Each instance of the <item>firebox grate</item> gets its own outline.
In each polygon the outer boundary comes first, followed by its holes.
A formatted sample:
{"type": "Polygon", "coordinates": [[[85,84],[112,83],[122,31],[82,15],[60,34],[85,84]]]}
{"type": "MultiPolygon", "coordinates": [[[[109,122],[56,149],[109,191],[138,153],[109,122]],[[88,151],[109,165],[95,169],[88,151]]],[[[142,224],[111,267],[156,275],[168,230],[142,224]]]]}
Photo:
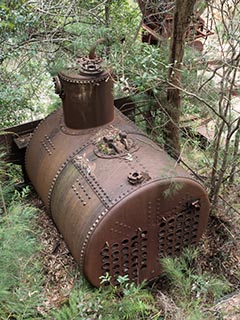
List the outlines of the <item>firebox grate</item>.
{"type": "Polygon", "coordinates": [[[159,253],[157,258],[161,258],[167,255],[171,256],[180,254],[184,247],[196,244],[199,225],[199,220],[200,216],[192,209],[187,209],[174,216],[168,218],[163,216],[159,222],[158,245],[159,253]]]}
{"type": "Polygon", "coordinates": [[[100,253],[101,255],[101,262],[102,276],[106,276],[107,274],[111,277],[111,281],[113,284],[117,284],[117,279],[119,275],[128,275],[129,279],[137,283],[139,282],[139,272],[145,270],[147,267],[147,246],[148,238],[147,231],[140,231],[127,238],[124,239],[120,242],[115,242],[110,245],[107,241],[100,253]]]}

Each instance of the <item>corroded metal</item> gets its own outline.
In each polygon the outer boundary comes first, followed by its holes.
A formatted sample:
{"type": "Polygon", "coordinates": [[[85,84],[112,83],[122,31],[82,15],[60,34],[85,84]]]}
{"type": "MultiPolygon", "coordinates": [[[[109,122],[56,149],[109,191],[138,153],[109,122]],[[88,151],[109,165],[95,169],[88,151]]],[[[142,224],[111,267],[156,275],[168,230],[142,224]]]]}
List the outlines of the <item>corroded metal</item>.
{"type": "Polygon", "coordinates": [[[69,69],[59,72],[58,76],[54,78],[55,86],[55,90],[62,99],[64,116],[64,121],[67,128],[74,129],[84,129],[101,126],[112,121],[113,119],[113,96],[112,92],[113,86],[113,82],[109,73],[109,72],[102,70],[101,61],[98,57],[92,58],[84,57],[78,59],[78,67],[69,69]]]}
{"type": "MultiPolygon", "coordinates": [[[[162,256],[179,254],[187,246],[196,244],[206,228],[209,208],[208,198],[202,186],[197,182],[182,168],[130,121],[118,111],[112,107],[114,114],[113,119],[96,128],[91,119],[85,128],[69,129],[65,123],[65,111],[59,109],[42,121],[34,133],[26,153],[26,166],[28,174],[35,188],[48,209],[56,225],[63,236],[71,252],[89,281],[96,286],[100,285],[100,277],[109,272],[113,284],[119,275],[128,275],[131,280],[137,283],[157,277],[162,272],[159,260],[162,256]]],[[[73,82],[63,91],[76,97],[80,88],[73,82]]],[[[92,110],[97,105],[90,96],[92,110]]],[[[72,105],[66,104],[72,111],[72,105]]],[[[98,87],[100,91],[104,88],[98,87]]]]}
{"type": "MultiPolygon", "coordinates": [[[[139,7],[143,15],[143,21],[142,26],[144,30],[142,37],[142,41],[151,44],[156,44],[164,39],[168,39],[172,36],[173,24],[173,16],[174,2],[153,0],[138,0],[139,7]]],[[[186,41],[199,51],[203,51],[203,43],[198,39],[205,39],[209,36],[215,34],[210,30],[208,29],[205,22],[203,18],[200,17],[198,12],[194,12],[192,19],[186,31],[186,41]]]]}

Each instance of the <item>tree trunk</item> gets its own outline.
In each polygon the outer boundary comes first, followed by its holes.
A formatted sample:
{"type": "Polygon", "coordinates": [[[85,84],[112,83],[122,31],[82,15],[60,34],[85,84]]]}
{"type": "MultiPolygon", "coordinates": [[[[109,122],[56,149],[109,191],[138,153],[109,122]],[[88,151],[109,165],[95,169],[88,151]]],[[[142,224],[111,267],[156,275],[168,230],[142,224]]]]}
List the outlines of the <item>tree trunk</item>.
{"type": "Polygon", "coordinates": [[[184,52],[185,38],[186,28],[188,27],[193,10],[196,0],[175,0],[175,8],[173,29],[173,33],[171,39],[171,43],[169,61],[170,66],[168,74],[167,102],[166,111],[168,115],[169,119],[166,124],[164,130],[165,145],[164,146],[166,151],[175,158],[179,158],[180,154],[179,129],[179,122],[181,111],[181,94],[180,90],[181,86],[181,69],[184,52]]]}

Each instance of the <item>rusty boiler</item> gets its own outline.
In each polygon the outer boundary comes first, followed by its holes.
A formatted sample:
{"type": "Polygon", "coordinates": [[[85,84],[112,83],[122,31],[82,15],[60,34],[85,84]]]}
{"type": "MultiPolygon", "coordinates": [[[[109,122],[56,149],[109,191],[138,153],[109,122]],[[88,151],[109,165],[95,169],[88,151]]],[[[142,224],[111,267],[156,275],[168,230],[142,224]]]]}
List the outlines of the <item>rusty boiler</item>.
{"type": "Polygon", "coordinates": [[[100,286],[100,277],[109,274],[113,285],[119,275],[128,275],[130,280],[138,283],[158,277],[161,272],[160,257],[179,255],[186,246],[197,244],[206,227],[209,210],[209,203],[206,192],[200,184],[194,179],[144,133],[114,107],[112,90],[113,82],[110,74],[102,69],[101,62],[97,57],[89,58],[85,57],[80,59],[78,68],[61,71],[55,79],[56,91],[62,99],[62,106],[43,120],[36,128],[26,151],[26,170],[32,183],[48,210],[57,227],[86,278],[95,286],[100,286]]]}

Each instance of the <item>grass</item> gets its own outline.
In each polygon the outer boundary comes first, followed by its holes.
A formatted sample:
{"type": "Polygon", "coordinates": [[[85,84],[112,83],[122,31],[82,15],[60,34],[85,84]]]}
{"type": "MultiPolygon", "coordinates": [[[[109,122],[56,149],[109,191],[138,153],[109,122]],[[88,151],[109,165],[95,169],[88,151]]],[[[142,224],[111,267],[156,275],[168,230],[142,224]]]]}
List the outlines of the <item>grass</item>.
{"type": "Polygon", "coordinates": [[[37,253],[40,249],[35,234],[32,229],[32,221],[36,214],[36,209],[20,204],[12,203],[8,209],[7,214],[0,217],[0,305],[0,319],[39,319],[37,308],[42,302],[42,284],[41,265],[37,257],[37,253]]]}
{"type": "Polygon", "coordinates": [[[14,185],[17,181],[18,177],[13,166],[7,164],[0,160],[0,181],[1,187],[0,210],[0,320],[10,319],[12,320],[35,319],[39,319],[38,307],[42,302],[42,288],[43,282],[41,264],[38,258],[40,247],[37,240],[37,235],[33,228],[33,222],[37,214],[36,208],[26,204],[25,198],[28,192],[26,189],[20,193],[14,189],[14,185]]]}
{"type": "Polygon", "coordinates": [[[194,249],[186,248],[180,257],[176,257],[172,258],[168,257],[162,259],[161,262],[165,273],[170,282],[170,292],[171,296],[179,307],[183,310],[186,320],[212,319],[210,315],[207,317],[204,310],[211,306],[217,300],[229,291],[230,287],[228,281],[222,276],[213,275],[208,272],[198,269],[197,264],[198,250],[194,249]]]}

